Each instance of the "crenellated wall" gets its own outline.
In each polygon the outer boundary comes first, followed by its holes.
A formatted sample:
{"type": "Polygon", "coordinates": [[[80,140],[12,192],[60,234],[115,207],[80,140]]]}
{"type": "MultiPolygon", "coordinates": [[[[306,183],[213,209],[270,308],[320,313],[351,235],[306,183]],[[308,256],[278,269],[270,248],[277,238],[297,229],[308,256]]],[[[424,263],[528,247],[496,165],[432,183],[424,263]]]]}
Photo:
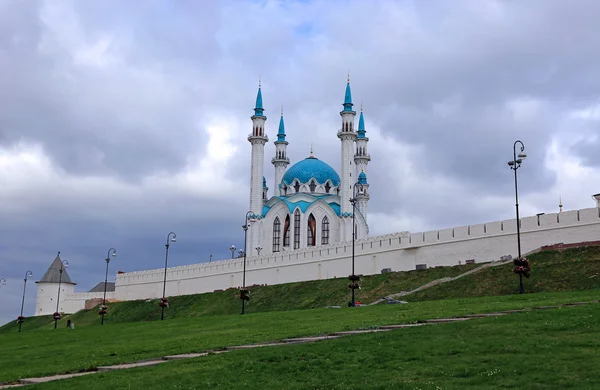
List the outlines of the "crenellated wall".
{"type": "MultiPolygon", "coordinates": [[[[504,255],[517,256],[516,233],[516,219],[509,220],[416,233],[403,232],[361,239],[355,242],[355,273],[364,275],[380,273],[383,268],[390,268],[394,271],[414,270],[418,264],[430,267],[463,264],[468,260],[479,262],[499,260],[504,255]]],[[[247,258],[246,284],[276,284],[348,276],[351,272],[352,241],[325,246],[319,246],[247,258]]],[[[599,240],[600,235],[600,207],[521,218],[521,239],[522,253],[526,253],[545,245],[599,240]]],[[[193,294],[242,286],[243,259],[224,260],[171,268],[167,270],[166,296],[193,294]]],[[[164,269],[142,271],[117,274],[115,298],[119,300],[126,300],[161,297],[164,269]]]]}

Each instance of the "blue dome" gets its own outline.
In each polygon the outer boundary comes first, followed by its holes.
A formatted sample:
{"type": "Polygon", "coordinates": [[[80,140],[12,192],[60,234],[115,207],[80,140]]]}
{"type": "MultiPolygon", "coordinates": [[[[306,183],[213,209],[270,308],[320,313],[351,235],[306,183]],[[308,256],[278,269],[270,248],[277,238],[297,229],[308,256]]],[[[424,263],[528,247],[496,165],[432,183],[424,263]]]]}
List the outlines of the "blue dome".
{"type": "Polygon", "coordinates": [[[314,178],[318,184],[324,184],[330,179],[333,187],[338,186],[340,182],[340,177],[334,169],[326,163],[312,156],[296,163],[287,170],[281,181],[287,185],[291,185],[296,178],[302,184],[308,183],[312,179],[314,178]]]}

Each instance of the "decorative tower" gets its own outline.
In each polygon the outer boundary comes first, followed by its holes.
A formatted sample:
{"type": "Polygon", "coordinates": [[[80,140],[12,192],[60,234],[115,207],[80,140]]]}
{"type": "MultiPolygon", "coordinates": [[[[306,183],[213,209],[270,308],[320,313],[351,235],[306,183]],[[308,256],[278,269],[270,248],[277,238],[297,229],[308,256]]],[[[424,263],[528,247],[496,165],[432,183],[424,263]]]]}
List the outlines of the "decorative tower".
{"type": "Polygon", "coordinates": [[[68,299],[69,295],[73,294],[76,283],[73,282],[69,276],[60,256],[60,251],[46,272],[40,280],[36,282],[37,286],[37,290],[35,316],[53,314],[57,309],[57,300],[59,300],[58,311],[62,313],[72,313],[68,299]]]}
{"type": "MultiPolygon", "coordinates": [[[[260,79],[259,86],[254,110],[254,114],[251,118],[253,126],[252,133],[247,137],[252,146],[251,159],[250,205],[248,210],[253,214],[248,217],[255,221],[254,223],[249,223],[248,234],[248,248],[253,248],[258,245],[260,239],[259,234],[262,223],[262,209],[264,204],[263,200],[264,186],[263,188],[264,176],[264,147],[268,139],[264,128],[267,118],[264,114],[260,79]]],[[[247,253],[253,253],[249,249],[247,253]]]]}
{"type": "Polygon", "coordinates": [[[359,119],[358,131],[357,133],[358,135],[355,141],[356,151],[354,156],[354,160],[356,167],[356,173],[357,175],[363,172],[367,175],[367,166],[370,160],[370,156],[368,153],[367,146],[369,139],[366,135],[366,132],[364,122],[363,109],[361,103],[361,111],[359,119]]]}
{"type": "Polygon", "coordinates": [[[285,139],[286,138],[283,111],[282,107],[277,137],[277,141],[274,142],[276,149],[274,158],[271,160],[275,168],[274,185],[274,196],[283,195],[282,190],[280,187],[283,176],[290,162],[286,151],[288,143],[285,139]]]}
{"type": "MultiPolygon", "coordinates": [[[[351,174],[354,172],[353,159],[353,144],[358,135],[354,130],[354,120],[356,113],[352,108],[353,104],[352,101],[349,74],[344,98],[343,109],[340,113],[342,120],[342,127],[338,132],[338,137],[341,141],[341,183],[340,187],[341,218],[352,216],[352,207],[350,200],[353,195],[352,192],[354,182],[355,184],[356,177],[351,174]]],[[[340,238],[344,241],[348,241],[352,239],[352,223],[341,223],[340,238]]]]}
{"type": "MultiPolygon", "coordinates": [[[[366,224],[367,222],[368,202],[370,198],[369,193],[369,185],[367,181],[367,177],[364,171],[362,170],[358,176],[357,195],[357,206],[358,210],[364,218],[366,224]]],[[[366,237],[366,232],[360,232],[360,238],[366,237]]]]}

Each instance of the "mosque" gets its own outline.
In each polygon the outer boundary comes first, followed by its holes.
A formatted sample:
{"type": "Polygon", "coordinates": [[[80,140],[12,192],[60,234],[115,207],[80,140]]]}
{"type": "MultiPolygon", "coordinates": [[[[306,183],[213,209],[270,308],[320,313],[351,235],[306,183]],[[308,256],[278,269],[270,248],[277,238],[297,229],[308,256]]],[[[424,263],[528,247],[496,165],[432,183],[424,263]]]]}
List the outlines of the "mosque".
{"type": "Polygon", "coordinates": [[[269,140],[265,130],[265,117],[260,82],[252,121],[252,133],[247,137],[252,147],[251,159],[250,204],[247,215],[248,255],[263,255],[322,245],[329,245],[352,240],[353,226],[356,239],[368,237],[367,211],[369,196],[369,185],[367,181],[367,168],[370,158],[367,148],[369,139],[366,135],[363,112],[361,107],[357,130],[355,126],[356,112],[353,108],[350,80],[348,78],[341,115],[341,126],[337,133],[341,146],[341,170],[340,175],[328,164],[314,156],[311,149],[310,156],[288,167],[290,160],[287,155],[287,145],[283,111],[281,114],[275,147],[275,155],[271,161],[274,167],[274,194],[270,198],[264,172],[264,146],[269,140]]]}

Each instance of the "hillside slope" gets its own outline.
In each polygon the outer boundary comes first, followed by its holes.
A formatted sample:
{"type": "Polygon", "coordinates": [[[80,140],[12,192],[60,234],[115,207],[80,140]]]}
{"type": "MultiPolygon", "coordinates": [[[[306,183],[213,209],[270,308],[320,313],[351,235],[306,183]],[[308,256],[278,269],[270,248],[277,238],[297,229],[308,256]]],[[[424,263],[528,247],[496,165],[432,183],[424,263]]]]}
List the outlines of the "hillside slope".
{"type": "MultiPolygon", "coordinates": [[[[545,251],[529,256],[532,266],[532,277],[524,280],[526,293],[600,289],[600,247],[583,247],[559,251],[545,251]]],[[[350,298],[347,278],[332,279],[264,286],[251,287],[251,301],[246,305],[248,313],[316,308],[334,305],[345,306],[350,298]]],[[[518,293],[518,276],[512,273],[512,263],[484,269],[451,282],[440,284],[401,298],[407,301],[414,301],[514,294],[518,293]]],[[[384,296],[414,289],[438,279],[457,276],[482,265],[480,264],[433,268],[419,271],[397,272],[363,277],[361,284],[362,289],[357,292],[357,299],[363,303],[370,303],[384,296]]],[[[233,289],[219,292],[169,297],[170,307],[165,310],[165,318],[185,318],[212,315],[237,314],[241,308],[238,290],[233,289]]],[[[109,313],[104,320],[108,323],[115,323],[157,320],[161,317],[157,299],[109,303],[109,313]]],[[[63,318],[58,325],[64,327],[67,318],[71,318],[79,327],[99,324],[97,310],[85,310],[63,318]]],[[[47,326],[53,322],[51,316],[27,318],[25,325],[28,330],[47,326]]],[[[14,331],[16,325],[12,322],[0,328],[0,333],[14,331]]]]}
{"type": "MultiPolygon", "coordinates": [[[[528,256],[532,269],[530,278],[523,278],[525,293],[572,291],[579,290],[600,289],[600,246],[583,247],[567,249],[562,251],[545,251],[528,256]]],[[[407,301],[416,301],[516,294],[519,290],[519,277],[512,272],[513,266],[511,262],[510,264],[489,268],[465,277],[446,283],[440,284],[401,298],[407,301]]]]}

